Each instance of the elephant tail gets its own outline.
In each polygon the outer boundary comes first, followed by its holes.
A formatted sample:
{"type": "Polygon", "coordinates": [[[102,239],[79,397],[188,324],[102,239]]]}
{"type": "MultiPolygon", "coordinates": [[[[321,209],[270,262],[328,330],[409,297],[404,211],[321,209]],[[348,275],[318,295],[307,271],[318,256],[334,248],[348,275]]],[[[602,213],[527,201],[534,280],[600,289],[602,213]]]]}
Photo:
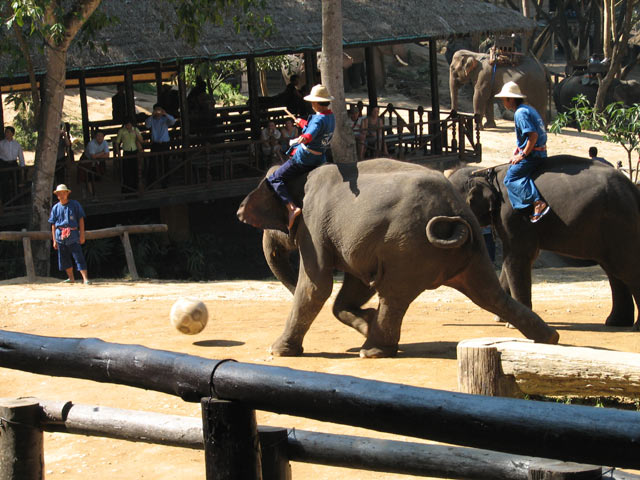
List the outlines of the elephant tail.
{"type": "Polygon", "coordinates": [[[430,219],[426,227],[426,235],[430,243],[437,247],[441,248],[450,249],[459,247],[465,244],[472,236],[472,229],[469,223],[463,218],[459,216],[437,216],[430,219]]]}

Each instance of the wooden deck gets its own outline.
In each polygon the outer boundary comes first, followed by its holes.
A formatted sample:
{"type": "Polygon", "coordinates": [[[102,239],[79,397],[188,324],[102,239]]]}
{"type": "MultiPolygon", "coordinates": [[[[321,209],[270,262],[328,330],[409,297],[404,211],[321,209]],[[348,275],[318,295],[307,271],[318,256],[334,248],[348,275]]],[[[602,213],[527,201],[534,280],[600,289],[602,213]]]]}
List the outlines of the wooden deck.
{"type": "MultiPolygon", "coordinates": [[[[123,184],[122,158],[117,152],[100,167],[87,160],[69,160],[58,168],[55,183],[66,183],[73,191],[72,197],[80,201],[88,215],[94,215],[159,208],[165,206],[244,196],[256,186],[270,165],[269,161],[261,157],[260,143],[252,140],[248,125],[244,120],[245,112],[240,108],[229,122],[230,111],[224,112],[226,120],[212,137],[189,139],[190,148],[183,148],[178,130],[172,132],[173,143],[170,151],[158,154],[147,151],[130,160],[137,161],[139,182],[136,189],[123,184]],[[158,170],[150,176],[150,170],[158,170]]],[[[442,170],[458,162],[479,162],[481,158],[479,134],[470,115],[441,118],[437,126],[429,111],[420,107],[414,110],[396,108],[390,104],[380,112],[385,124],[383,138],[391,157],[414,163],[424,164],[442,170]]],[[[22,182],[17,179],[10,200],[3,205],[0,215],[0,226],[25,226],[28,221],[30,206],[30,179],[32,175],[32,166],[14,173],[25,177],[22,182]]],[[[284,115],[277,109],[266,118],[274,118],[279,123],[283,123],[284,115]]],[[[381,151],[368,151],[370,157],[385,156],[381,151]]]]}

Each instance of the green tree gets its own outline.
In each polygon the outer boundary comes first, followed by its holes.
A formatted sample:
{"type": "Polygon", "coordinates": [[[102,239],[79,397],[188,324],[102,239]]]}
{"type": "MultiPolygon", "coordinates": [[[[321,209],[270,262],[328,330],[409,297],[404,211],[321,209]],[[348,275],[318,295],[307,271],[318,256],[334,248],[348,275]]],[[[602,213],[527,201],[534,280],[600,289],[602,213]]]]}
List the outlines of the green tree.
{"type": "MultiPolygon", "coordinates": [[[[84,39],[89,42],[91,35],[110,21],[96,11],[102,0],[76,0],[72,2],[60,0],[0,0],[0,11],[3,15],[3,21],[9,29],[20,29],[21,34],[30,36],[32,41],[42,50],[45,61],[44,93],[41,100],[33,182],[31,215],[29,229],[34,230],[49,230],[48,220],[53,183],[59,132],[64,100],[67,54],[72,42],[84,39]]],[[[268,34],[272,27],[270,20],[249,7],[264,7],[264,0],[168,0],[174,9],[177,20],[173,27],[175,36],[181,36],[191,43],[195,43],[205,22],[220,24],[225,21],[227,12],[233,7],[238,7],[239,14],[230,18],[236,28],[247,27],[261,34],[268,34]]],[[[37,242],[34,249],[34,260],[38,275],[47,275],[49,265],[49,242],[37,242]]],[[[31,53],[21,49],[20,43],[17,39],[14,48],[30,59],[31,53]]]]}
{"type": "Polygon", "coordinates": [[[621,145],[627,153],[629,177],[636,183],[638,179],[638,169],[633,169],[632,155],[634,151],[640,155],[640,105],[636,104],[626,108],[621,102],[608,105],[602,112],[595,107],[590,105],[583,94],[574,99],[577,103],[567,113],[559,114],[548,130],[553,133],[560,133],[563,128],[575,122],[582,129],[601,132],[606,141],[621,145]]]}

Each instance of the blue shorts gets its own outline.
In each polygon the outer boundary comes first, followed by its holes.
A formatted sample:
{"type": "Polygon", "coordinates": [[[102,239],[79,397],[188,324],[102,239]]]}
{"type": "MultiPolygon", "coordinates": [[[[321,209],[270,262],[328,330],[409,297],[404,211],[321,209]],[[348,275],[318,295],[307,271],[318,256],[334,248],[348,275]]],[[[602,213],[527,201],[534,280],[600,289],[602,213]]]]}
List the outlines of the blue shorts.
{"type": "Polygon", "coordinates": [[[83,254],[81,245],[79,243],[63,244],[58,243],[58,265],[61,272],[73,267],[73,262],[74,260],[78,271],[87,270],[86,262],[83,254]]]}

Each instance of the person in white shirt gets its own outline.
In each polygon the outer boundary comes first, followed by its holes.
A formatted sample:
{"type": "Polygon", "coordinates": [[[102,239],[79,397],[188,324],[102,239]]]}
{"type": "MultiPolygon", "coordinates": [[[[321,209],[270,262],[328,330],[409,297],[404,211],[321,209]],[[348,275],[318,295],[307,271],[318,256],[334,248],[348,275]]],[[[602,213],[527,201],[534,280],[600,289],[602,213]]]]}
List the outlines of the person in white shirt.
{"type": "Polygon", "coordinates": [[[8,202],[11,197],[17,194],[17,186],[21,182],[17,179],[23,175],[15,168],[25,166],[24,155],[21,145],[14,139],[15,129],[11,126],[7,126],[4,131],[5,137],[0,143],[0,181],[1,199],[3,204],[8,202]]]}

